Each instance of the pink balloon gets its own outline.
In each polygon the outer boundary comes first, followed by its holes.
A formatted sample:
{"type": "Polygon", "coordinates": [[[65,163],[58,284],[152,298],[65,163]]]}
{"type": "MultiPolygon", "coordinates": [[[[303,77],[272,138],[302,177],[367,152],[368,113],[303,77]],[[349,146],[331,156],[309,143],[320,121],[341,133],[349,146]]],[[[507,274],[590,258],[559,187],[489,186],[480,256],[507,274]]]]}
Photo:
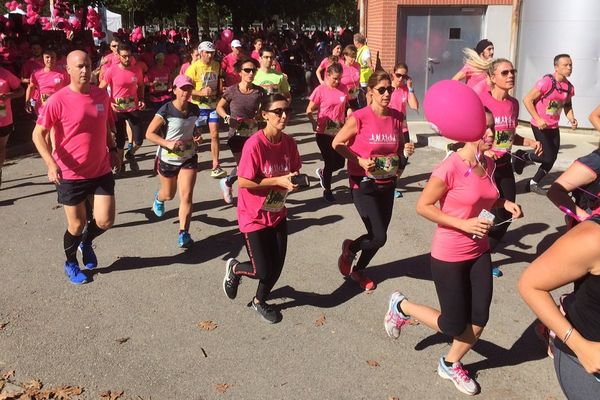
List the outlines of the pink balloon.
{"type": "Polygon", "coordinates": [[[423,104],[426,120],[433,124],[439,134],[449,139],[461,142],[472,142],[481,139],[486,129],[486,119],[483,104],[475,92],[464,83],[452,80],[442,80],[431,86],[425,95],[423,104]]]}
{"type": "Polygon", "coordinates": [[[228,44],[233,40],[233,33],[230,29],[226,29],[222,31],[221,35],[221,39],[228,44]]]}

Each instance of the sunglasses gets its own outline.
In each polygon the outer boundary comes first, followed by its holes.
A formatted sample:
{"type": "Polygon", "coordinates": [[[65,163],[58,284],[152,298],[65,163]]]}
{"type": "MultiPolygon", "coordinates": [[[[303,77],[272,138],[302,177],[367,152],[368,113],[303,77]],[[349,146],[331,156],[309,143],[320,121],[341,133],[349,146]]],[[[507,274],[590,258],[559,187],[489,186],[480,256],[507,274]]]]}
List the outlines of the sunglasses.
{"type": "Polygon", "coordinates": [[[395,78],[402,79],[408,77],[408,75],[399,73],[398,73],[393,74],[397,77],[395,78]]]}
{"type": "Polygon", "coordinates": [[[116,48],[119,46],[117,45],[110,45],[111,48],[116,48]]]}
{"type": "Polygon", "coordinates": [[[278,108],[271,110],[266,110],[266,112],[273,113],[277,115],[278,117],[282,117],[283,114],[289,115],[291,113],[292,109],[291,107],[286,107],[288,108],[278,108]]]}
{"type": "Polygon", "coordinates": [[[500,75],[504,76],[505,77],[511,74],[514,76],[516,75],[517,71],[516,69],[509,69],[511,70],[506,70],[500,71],[500,75]]]}
{"type": "Polygon", "coordinates": [[[257,71],[257,69],[255,68],[242,68],[242,71],[248,74],[252,73],[256,73],[257,71]]]}
{"type": "Polygon", "coordinates": [[[381,95],[383,95],[387,90],[388,94],[392,94],[394,91],[394,87],[392,86],[387,86],[389,87],[384,87],[374,88],[374,90],[378,92],[381,95]]]}

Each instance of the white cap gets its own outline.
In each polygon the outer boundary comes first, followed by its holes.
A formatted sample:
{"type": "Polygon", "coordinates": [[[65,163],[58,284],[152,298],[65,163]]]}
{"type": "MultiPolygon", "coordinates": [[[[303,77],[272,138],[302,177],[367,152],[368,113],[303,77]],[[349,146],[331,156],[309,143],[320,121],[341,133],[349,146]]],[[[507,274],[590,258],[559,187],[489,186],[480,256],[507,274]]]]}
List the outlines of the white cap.
{"type": "Polygon", "coordinates": [[[231,48],[233,48],[242,47],[242,45],[240,41],[236,39],[231,42],[231,48]]]}
{"type": "Polygon", "coordinates": [[[211,52],[215,52],[215,48],[212,42],[208,41],[204,41],[200,43],[198,47],[198,51],[204,51],[211,52]]]}

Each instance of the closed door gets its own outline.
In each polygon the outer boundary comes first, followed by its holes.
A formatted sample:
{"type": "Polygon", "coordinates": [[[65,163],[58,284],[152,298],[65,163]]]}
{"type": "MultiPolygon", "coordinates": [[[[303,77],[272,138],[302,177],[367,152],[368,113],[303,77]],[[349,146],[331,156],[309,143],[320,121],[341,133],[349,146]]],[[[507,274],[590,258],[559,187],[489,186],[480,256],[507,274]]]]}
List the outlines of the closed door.
{"type": "MultiPolygon", "coordinates": [[[[412,78],[419,101],[422,102],[424,93],[433,84],[438,81],[451,78],[463,65],[463,56],[462,49],[466,47],[473,48],[481,38],[482,25],[485,12],[485,7],[471,7],[467,8],[453,7],[401,7],[399,11],[398,35],[400,39],[398,52],[400,61],[405,61],[409,67],[409,74],[412,78]]],[[[408,119],[413,120],[422,120],[424,116],[409,112],[408,119]]]]}

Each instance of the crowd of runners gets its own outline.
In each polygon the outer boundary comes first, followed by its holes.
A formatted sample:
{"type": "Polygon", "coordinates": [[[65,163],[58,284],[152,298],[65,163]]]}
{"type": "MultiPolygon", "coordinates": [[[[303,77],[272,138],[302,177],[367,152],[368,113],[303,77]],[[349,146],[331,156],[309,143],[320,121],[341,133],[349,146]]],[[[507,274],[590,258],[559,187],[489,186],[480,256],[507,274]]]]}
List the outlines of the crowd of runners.
{"type": "MultiPolygon", "coordinates": [[[[248,255],[247,260],[227,259],[222,286],[228,299],[235,299],[242,276],[259,281],[251,305],[267,323],[280,322],[281,312],[266,302],[284,267],[287,247],[286,196],[309,182],[301,172],[302,157],[293,138],[285,133],[293,101],[304,104],[324,164],[315,171],[321,185],[323,202],[337,203],[332,190],[332,173],[346,167],[352,200],[365,227],[364,235],[340,242],[339,272],[368,292],[377,288],[366,267],[385,244],[396,198],[403,196],[398,181],[414,151],[406,120],[407,108],[420,108],[406,61],[398,63],[390,72],[375,68],[365,36],[348,32],[337,40],[317,34],[309,50],[299,50],[301,39],[283,45],[304,54],[304,83],[299,86],[297,73],[287,70],[282,45],[275,37],[242,37],[228,41],[228,52],[219,52],[211,39],[191,44],[160,40],[134,44],[116,36],[100,51],[78,44],[72,50],[55,43],[31,43],[30,56],[18,72],[16,65],[0,68],[0,164],[4,159],[5,145],[14,125],[10,99],[25,97],[26,111],[37,118],[32,140],[47,167],[49,180],[57,186],[58,202],[64,206],[68,226],[64,234],[65,272],[71,284],[85,284],[88,278],[79,265],[92,270],[100,265],[91,243],[113,225],[115,218],[115,182],[126,170],[157,175],[157,191],[148,203],[157,218],[163,217],[167,203],[179,194],[179,228],[176,244],[184,249],[194,242],[189,232],[202,134],[210,139],[210,173],[228,205],[236,202],[238,223],[248,255]],[[146,140],[157,145],[153,171],[140,171],[136,153],[146,140]],[[227,172],[221,165],[221,127],[227,127],[227,144],[236,166],[227,172]]],[[[416,205],[417,213],[437,225],[431,245],[431,271],[439,302],[440,310],[408,298],[407,293],[392,292],[383,324],[388,335],[396,340],[412,318],[453,338],[449,351],[438,360],[437,372],[468,396],[481,390],[460,362],[481,335],[488,321],[494,277],[503,274],[490,258],[513,220],[523,215],[516,201],[515,173],[521,174],[526,163],[540,163],[539,169],[527,184],[527,191],[545,195],[567,216],[569,231],[526,269],[519,283],[520,294],[544,324],[539,328],[547,333],[561,387],[569,399],[593,399],[600,391],[600,271],[600,201],[600,149],[579,159],[544,192],[541,182],[554,164],[560,144],[559,119],[563,111],[573,128],[577,127],[573,109],[572,60],[567,53],[548,61],[550,73],[536,81],[522,102],[532,117],[533,140],[516,135],[519,101],[511,96],[517,71],[510,60],[494,57],[494,44],[485,39],[465,51],[465,66],[451,79],[464,81],[480,97],[487,127],[476,140],[449,145],[447,157],[434,170],[416,205]],[[576,289],[556,306],[549,292],[573,281],[576,289]],[[514,145],[530,147],[529,151],[511,149],[514,145]]],[[[588,118],[600,131],[600,105],[588,118]]]]}

